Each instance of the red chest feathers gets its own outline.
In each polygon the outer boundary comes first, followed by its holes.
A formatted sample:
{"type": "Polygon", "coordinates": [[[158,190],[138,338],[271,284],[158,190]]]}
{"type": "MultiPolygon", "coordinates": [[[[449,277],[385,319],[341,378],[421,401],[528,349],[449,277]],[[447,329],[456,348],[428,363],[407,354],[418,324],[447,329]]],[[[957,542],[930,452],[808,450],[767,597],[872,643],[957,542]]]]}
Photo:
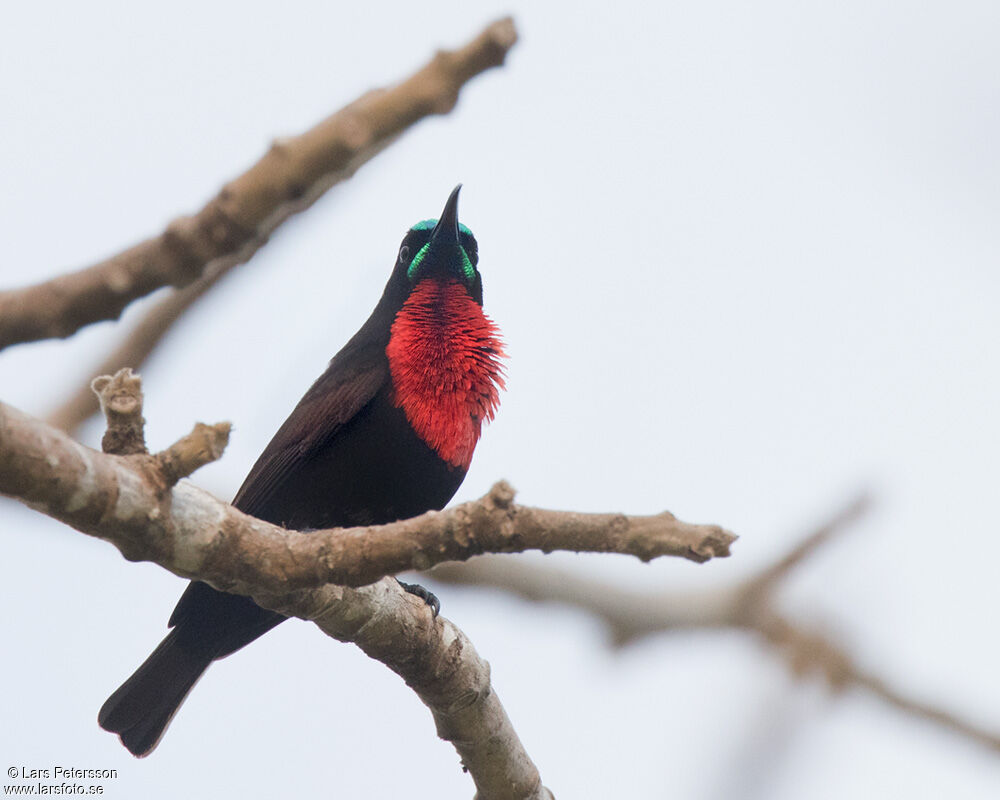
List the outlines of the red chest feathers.
{"type": "Polygon", "coordinates": [[[458,282],[425,279],[416,286],[395,318],[386,350],[394,389],[393,403],[404,411],[409,422],[419,437],[450,465],[467,470],[484,421],[493,420],[499,401],[499,390],[504,387],[502,359],[505,355],[498,328],[458,282]]]}

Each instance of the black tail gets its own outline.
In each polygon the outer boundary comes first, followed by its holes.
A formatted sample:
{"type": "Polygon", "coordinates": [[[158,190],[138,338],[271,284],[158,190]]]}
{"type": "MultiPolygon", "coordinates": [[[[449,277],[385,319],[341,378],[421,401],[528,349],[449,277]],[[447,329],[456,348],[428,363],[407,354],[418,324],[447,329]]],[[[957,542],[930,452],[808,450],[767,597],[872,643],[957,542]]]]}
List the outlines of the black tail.
{"type": "Polygon", "coordinates": [[[124,746],[135,756],[145,756],[155,748],[176,711],[192,688],[211,663],[213,656],[181,645],[175,627],[131,677],[109,697],[99,712],[98,721],[102,728],[118,734],[124,746]]]}

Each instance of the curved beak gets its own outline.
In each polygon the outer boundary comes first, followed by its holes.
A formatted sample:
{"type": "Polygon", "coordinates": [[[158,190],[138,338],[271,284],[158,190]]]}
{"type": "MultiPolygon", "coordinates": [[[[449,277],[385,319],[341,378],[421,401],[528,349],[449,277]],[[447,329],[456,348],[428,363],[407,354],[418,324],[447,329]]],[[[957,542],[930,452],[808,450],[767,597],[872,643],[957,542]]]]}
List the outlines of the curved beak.
{"type": "Polygon", "coordinates": [[[458,214],[457,210],[458,204],[458,199],[462,184],[458,184],[452,191],[446,203],[443,211],[432,233],[430,241],[435,245],[459,244],[458,214]]]}

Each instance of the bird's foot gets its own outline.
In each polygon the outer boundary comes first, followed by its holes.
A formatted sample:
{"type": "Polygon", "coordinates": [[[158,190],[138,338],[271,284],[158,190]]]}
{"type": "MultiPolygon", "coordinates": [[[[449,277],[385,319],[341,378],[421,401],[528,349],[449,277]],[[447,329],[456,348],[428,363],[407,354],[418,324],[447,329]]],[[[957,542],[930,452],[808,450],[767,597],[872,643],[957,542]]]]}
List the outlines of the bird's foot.
{"type": "Polygon", "coordinates": [[[436,596],[431,592],[418,584],[412,584],[406,583],[397,579],[397,581],[403,590],[423,600],[432,610],[433,617],[437,617],[440,610],[440,602],[436,596]]]}

